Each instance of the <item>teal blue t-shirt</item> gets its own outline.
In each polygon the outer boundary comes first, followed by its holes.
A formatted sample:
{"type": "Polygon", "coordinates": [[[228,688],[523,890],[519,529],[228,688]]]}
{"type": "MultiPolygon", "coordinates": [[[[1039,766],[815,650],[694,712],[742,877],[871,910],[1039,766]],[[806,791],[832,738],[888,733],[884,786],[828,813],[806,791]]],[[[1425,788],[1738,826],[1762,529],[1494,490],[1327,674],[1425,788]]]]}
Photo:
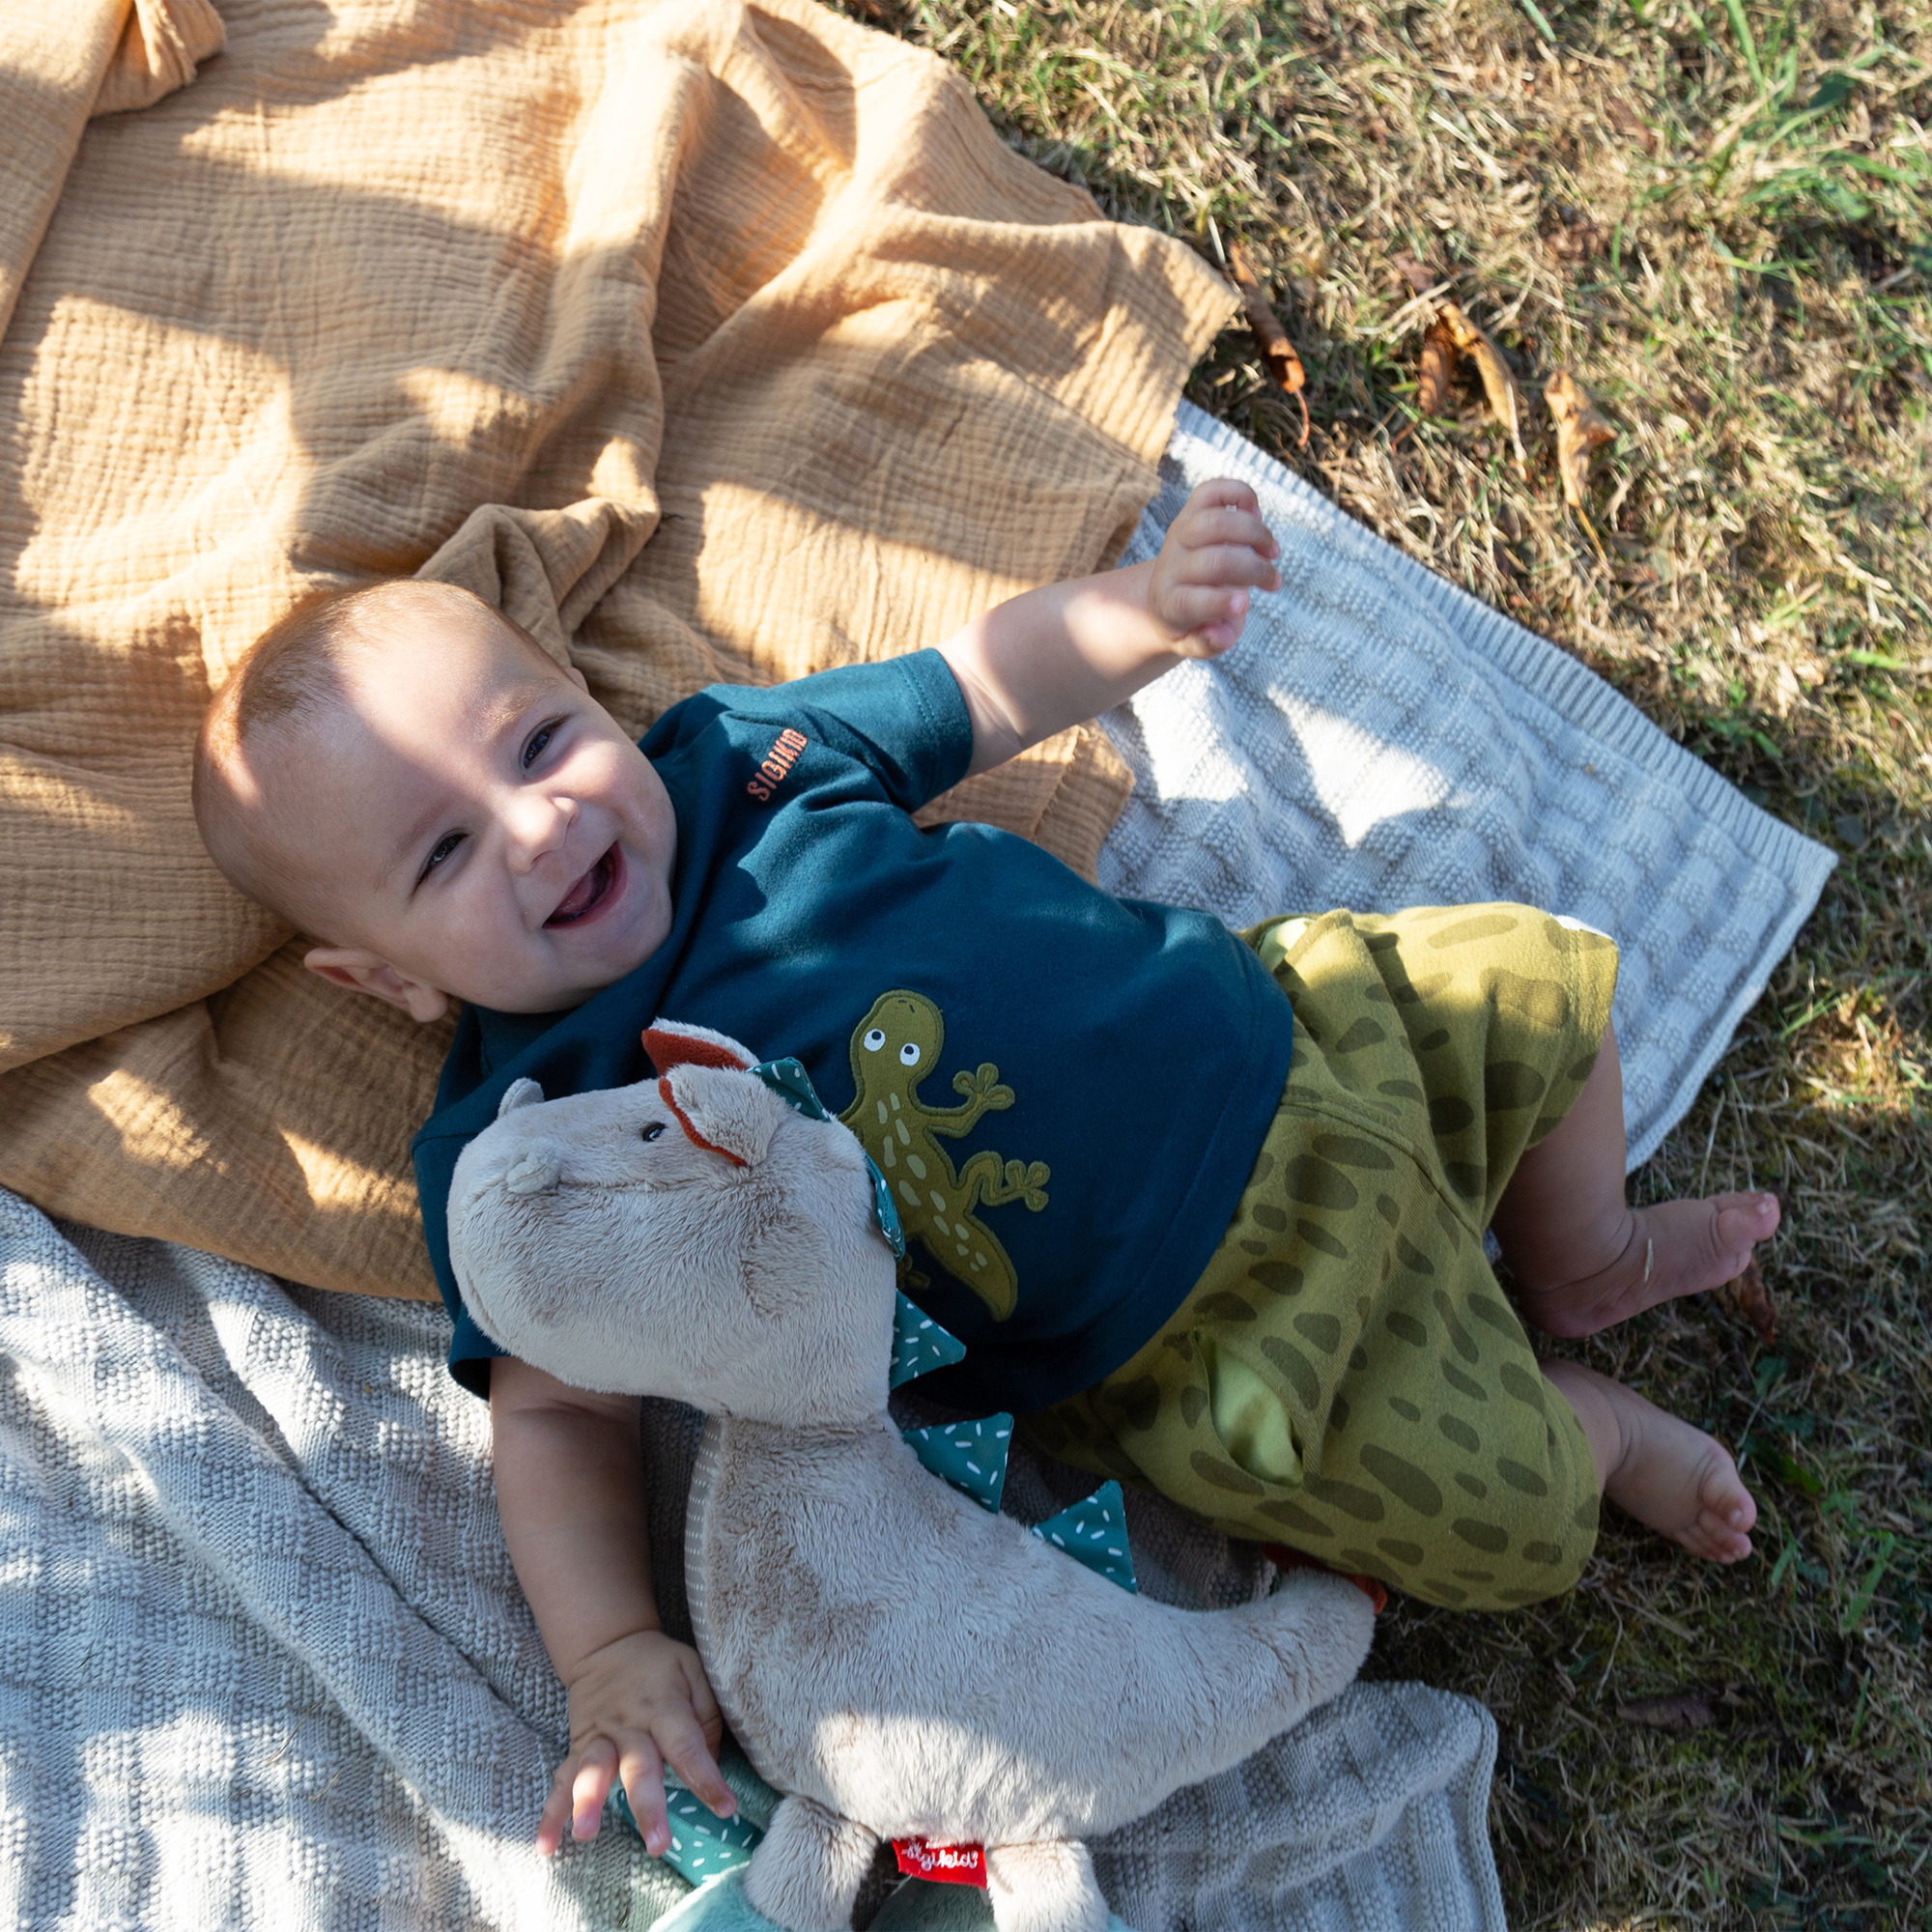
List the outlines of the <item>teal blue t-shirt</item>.
{"type": "Polygon", "coordinates": [[[536,1016],[466,1009],[440,1079],[436,1111],[412,1145],[430,1256],[457,1326],[449,1365],[466,1385],[483,1391],[493,1348],[464,1314],[448,1262],[445,1209],[454,1162],[515,1078],[531,1077],[549,1097],[635,1082],[651,1072],[640,1033],[657,1016],[725,1032],[762,1059],[798,1058],[826,1106],[857,1132],[892,1185],[908,1238],[905,1291],[968,1348],[963,1363],[931,1378],[931,1395],[963,1407],[1033,1411],[1092,1384],[1136,1352],[1190,1290],[1228,1225],[1277,1104],[1292,1055],[1292,1007],[1251,951],[1208,914],[1112,897],[1027,840],[980,824],[918,828],[909,814],[965,776],[973,739],[966,705],[943,658],[927,651],[763,689],[712,687],[669,709],[640,743],[669,794],[678,827],[669,936],[641,966],[570,1011],[536,1016]]]}

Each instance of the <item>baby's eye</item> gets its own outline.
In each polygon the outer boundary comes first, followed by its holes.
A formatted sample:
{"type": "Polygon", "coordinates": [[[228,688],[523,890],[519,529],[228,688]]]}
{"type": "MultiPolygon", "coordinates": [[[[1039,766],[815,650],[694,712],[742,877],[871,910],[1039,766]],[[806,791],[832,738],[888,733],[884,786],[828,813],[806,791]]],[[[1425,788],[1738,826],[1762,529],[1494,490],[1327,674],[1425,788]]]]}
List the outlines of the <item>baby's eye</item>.
{"type": "Polygon", "coordinates": [[[532,736],[524,749],[521,759],[522,768],[527,771],[554,736],[556,726],[553,724],[539,728],[532,736]]]}
{"type": "Polygon", "coordinates": [[[421,872],[418,876],[418,883],[429,875],[436,867],[452,855],[466,835],[451,833],[440,839],[425,860],[421,872]]]}

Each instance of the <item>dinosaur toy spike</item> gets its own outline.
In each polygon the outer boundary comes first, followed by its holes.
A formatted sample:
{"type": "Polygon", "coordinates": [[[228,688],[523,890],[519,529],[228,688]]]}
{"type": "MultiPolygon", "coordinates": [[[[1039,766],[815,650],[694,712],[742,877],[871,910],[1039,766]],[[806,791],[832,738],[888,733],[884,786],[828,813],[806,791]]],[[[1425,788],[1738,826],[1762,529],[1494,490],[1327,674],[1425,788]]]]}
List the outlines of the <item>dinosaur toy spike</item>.
{"type": "MultiPolygon", "coordinates": [[[[763,1833],[743,1816],[720,1818],[710,1811],[667,1766],[664,1771],[667,1818],[671,1836],[663,1861],[695,1887],[748,1863],[763,1833]]],[[[634,1831],[639,1830],[620,1780],[612,1789],[619,1814],[634,1831]]]]}
{"type": "Polygon", "coordinates": [[[973,1498],[992,1514],[1000,1511],[1014,1418],[1009,1413],[1000,1413],[983,1418],[902,1431],[904,1438],[926,1468],[973,1498]]]}
{"type": "Polygon", "coordinates": [[[895,1389],[907,1381],[963,1359],[966,1353],[964,1345],[917,1307],[902,1292],[897,1295],[889,1379],[889,1386],[895,1389]]]}
{"type": "Polygon", "coordinates": [[[1127,1539],[1123,1494],[1119,1482],[1109,1481],[1094,1493],[1034,1527],[1034,1534],[1131,1593],[1138,1593],[1127,1539]]]}

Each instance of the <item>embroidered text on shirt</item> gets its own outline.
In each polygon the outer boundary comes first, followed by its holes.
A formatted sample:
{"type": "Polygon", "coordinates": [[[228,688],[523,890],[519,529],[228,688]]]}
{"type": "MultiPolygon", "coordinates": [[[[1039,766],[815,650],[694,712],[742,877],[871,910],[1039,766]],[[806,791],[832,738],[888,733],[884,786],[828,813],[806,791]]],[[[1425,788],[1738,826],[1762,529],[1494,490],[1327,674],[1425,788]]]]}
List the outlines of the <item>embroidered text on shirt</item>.
{"type": "Polygon", "coordinates": [[[769,802],[777,785],[786,777],[809,741],[806,735],[789,726],[781,734],[746,787],[748,794],[769,802]]]}

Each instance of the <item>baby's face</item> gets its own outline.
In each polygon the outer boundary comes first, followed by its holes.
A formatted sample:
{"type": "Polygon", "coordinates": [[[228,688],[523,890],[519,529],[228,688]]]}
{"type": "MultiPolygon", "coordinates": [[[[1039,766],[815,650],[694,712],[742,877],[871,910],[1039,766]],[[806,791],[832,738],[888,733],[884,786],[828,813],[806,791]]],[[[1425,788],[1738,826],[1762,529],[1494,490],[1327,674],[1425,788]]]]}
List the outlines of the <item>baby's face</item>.
{"type": "Polygon", "coordinates": [[[301,845],[327,875],[341,947],[311,955],[311,964],[361,949],[411,981],[505,1011],[541,1012],[569,1006],[621,978],[654,952],[668,933],[675,823],[668,794],[648,761],[583,687],[581,678],[540,662],[513,634],[480,612],[425,615],[436,636],[353,658],[346,671],[346,703],[290,751],[285,780],[294,780],[301,845]]]}

